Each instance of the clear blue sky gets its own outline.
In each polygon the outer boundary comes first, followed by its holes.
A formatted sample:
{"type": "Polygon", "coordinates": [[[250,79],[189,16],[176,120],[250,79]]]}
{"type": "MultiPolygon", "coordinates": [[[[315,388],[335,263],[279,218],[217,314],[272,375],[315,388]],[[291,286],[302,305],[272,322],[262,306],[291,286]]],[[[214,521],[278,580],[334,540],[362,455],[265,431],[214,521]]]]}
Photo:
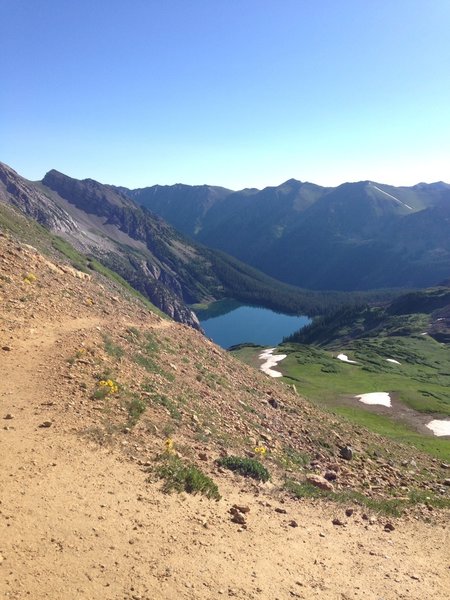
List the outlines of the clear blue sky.
{"type": "Polygon", "coordinates": [[[134,187],[181,182],[218,184],[235,189],[276,185],[291,177],[324,185],[367,179],[397,185],[450,179],[450,0],[0,0],[0,159],[30,179],[40,179],[52,167],[78,178],[90,177],[100,181],[134,187]]]}

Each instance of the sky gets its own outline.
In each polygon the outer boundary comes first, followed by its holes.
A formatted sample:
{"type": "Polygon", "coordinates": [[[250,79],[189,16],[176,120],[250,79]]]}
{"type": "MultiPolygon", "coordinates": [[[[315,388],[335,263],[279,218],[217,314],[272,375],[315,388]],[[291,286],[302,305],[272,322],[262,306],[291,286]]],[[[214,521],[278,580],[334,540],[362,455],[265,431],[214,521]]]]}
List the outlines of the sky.
{"type": "Polygon", "coordinates": [[[393,185],[412,185],[419,182],[450,181],[450,0],[0,0],[0,159],[28,179],[38,180],[52,167],[71,176],[135,188],[159,184],[213,184],[235,189],[277,185],[290,178],[332,186],[348,181],[370,180],[393,185]]]}

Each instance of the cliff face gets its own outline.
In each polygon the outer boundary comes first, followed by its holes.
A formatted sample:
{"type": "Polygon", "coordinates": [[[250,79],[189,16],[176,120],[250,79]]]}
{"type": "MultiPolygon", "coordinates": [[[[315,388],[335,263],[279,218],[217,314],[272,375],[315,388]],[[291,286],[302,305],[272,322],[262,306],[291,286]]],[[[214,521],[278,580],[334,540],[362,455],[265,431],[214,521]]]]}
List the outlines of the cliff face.
{"type": "Polygon", "coordinates": [[[42,191],[34,184],[19,176],[13,169],[0,162],[0,201],[7,203],[14,206],[49,229],[59,233],[70,232],[76,233],[78,229],[76,222],[63,210],[56,204],[42,191]]]}

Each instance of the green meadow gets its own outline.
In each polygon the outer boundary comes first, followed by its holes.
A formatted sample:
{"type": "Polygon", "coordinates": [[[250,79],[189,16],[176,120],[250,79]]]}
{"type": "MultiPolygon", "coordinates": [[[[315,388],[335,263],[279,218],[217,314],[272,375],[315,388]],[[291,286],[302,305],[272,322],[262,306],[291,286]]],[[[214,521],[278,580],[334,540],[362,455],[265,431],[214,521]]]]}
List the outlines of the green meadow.
{"type": "MultiPolygon", "coordinates": [[[[331,411],[381,434],[414,445],[444,461],[450,459],[450,440],[419,433],[420,427],[415,428],[413,423],[404,420],[398,409],[398,401],[410,408],[409,415],[417,414],[417,424],[426,422],[428,414],[436,418],[450,417],[450,348],[426,335],[414,335],[406,337],[383,337],[349,340],[342,347],[324,348],[293,343],[285,343],[278,347],[276,353],[288,354],[286,358],[274,368],[283,374],[282,382],[294,384],[299,394],[331,411]],[[377,414],[377,409],[351,400],[356,395],[372,392],[389,392],[398,410],[392,410],[392,415],[377,414]],[[339,353],[344,353],[358,364],[345,363],[336,358],[339,353]],[[387,358],[395,360],[402,364],[388,363],[387,358]]],[[[254,347],[239,347],[233,353],[243,361],[254,366],[261,365],[258,355],[262,349],[254,347]]]]}

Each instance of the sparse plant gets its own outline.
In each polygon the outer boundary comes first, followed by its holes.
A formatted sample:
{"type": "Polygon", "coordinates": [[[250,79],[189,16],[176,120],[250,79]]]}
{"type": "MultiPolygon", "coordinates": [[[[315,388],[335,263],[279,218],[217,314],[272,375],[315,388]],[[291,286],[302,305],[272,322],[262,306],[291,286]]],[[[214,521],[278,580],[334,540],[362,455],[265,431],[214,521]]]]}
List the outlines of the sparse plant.
{"type": "Polygon", "coordinates": [[[184,491],[191,494],[195,494],[199,493],[211,499],[219,500],[221,497],[217,486],[212,479],[192,464],[185,464],[181,459],[174,455],[166,453],[161,459],[161,463],[156,469],[156,475],[165,481],[163,491],[167,493],[174,491],[180,492],[184,491]]]}
{"type": "Polygon", "coordinates": [[[114,343],[111,338],[107,335],[104,335],[103,338],[105,351],[111,356],[116,358],[120,358],[124,355],[124,351],[122,347],[114,343]]]}
{"type": "Polygon", "coordinates": [[[110,395],[119,393],[120,388],[119,384],[115,380],[107,378],[109,379],[101,379],[98,381],[97,388],[94,393],[94,399],[103,399],[110,395]]]}
{"type": "Polygon", "coordinates": [[[127,403],[128,417],[127,426],[131,427],[135,426],[141,416],[145,411],[146,407],[146,403],[143,399],[138,397],[134,397],[127,403]]]}
{"type": "Polygon", "coordinates": [[[240,474],[246,477],[250,477],[257,480],[265,482],[268,481],[270,476],[268,470],[256,459],[233,456],[226,457],[223,457],[217,460],[218,465],[240,474]]]}

